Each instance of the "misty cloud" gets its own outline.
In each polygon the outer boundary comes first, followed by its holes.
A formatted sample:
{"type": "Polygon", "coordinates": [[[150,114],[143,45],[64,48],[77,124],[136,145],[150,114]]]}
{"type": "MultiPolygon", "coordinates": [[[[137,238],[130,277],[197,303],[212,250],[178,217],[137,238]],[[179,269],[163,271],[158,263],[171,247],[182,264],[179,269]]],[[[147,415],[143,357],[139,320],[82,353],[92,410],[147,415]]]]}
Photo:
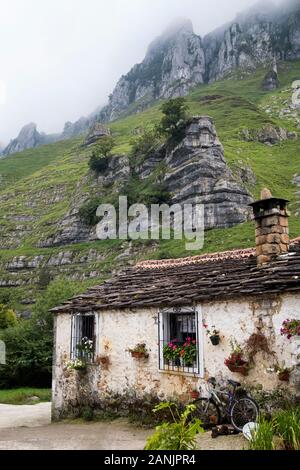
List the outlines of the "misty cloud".
{"type": "Polygon", "coordinates": [[[38,123],[39,130],[49,133],[61,131],[65,122],[90,113],[97,107],[106,103],[108,94],[112,91],[119,77],[127,72],[136,63],[142,61],[149,43],[166,28],[175,17],[188,17],[193,21],[195,32],[202,36],[235,17],[238,12],[254,4],[255,0],[180,0],[97,0],[0,0],[0,141],[7,141],[16,136],[23,125],[32,121],[38,123]]]}

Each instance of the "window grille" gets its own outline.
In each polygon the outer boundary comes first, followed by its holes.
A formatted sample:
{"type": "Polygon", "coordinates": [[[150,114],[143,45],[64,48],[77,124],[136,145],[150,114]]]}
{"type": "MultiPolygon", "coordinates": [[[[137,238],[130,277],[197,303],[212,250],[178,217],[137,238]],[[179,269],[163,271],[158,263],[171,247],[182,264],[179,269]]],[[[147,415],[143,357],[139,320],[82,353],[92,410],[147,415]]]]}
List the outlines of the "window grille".
{"type": "Polygon", "coordinates": [[[83,360],[86,362],[93,362],[94,358],[95,348],[95,315],[74,314],[72,315],[71,330],[71,353],[70,355],[72,360],[78,359],[83,360]],[[84,347],[82,346],[87,343],[90,346],[84,347]]]}
{"type": "Polygon", "coordinates": [[[161,311],[159,315],[159,366],[160,370],[191,373],[196,374],[200,374],[200,358],[199,335],[199,323],[197,310],[193,309],[186,309],[174,308],[174,309],[161,311]]]}

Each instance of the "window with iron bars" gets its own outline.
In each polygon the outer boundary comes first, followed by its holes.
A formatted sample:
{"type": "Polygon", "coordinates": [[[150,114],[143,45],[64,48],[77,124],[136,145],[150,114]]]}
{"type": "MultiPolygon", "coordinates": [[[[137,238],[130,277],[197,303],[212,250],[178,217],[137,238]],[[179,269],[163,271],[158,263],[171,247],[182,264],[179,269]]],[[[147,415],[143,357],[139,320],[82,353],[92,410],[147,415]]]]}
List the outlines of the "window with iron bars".
{"type": "Polygon", "coordinates": [[[71,360],[79,359],[87,363],[90,363],[94,361],[95,345],[95,315],[91,314],[72,314],[71,331],[71,345],[70,352],[71,360]]]}
{"type": "Polygon", "coordinates": [[[194,309],[189,309],[173,308],[175,309],[161,311],[159,315],[159,370],[182,372],[200,374],[200,347],[199,349],[198,312],[194,309]]]}

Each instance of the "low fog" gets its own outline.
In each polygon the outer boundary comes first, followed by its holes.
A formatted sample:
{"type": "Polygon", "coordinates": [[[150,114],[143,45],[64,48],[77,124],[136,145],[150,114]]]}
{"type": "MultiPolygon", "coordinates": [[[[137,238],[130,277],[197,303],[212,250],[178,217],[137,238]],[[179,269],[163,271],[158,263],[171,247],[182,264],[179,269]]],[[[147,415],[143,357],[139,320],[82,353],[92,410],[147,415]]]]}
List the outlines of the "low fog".
{"type": "Polygon", "coordinates": [[[61,131],[65,122],[69,120],[73,121],[93,111],[97,106],[105,104],[110,93],[121,75],[127,73],[133,64],[142,61],[149,43],[166,28],[175,17],[188,17],[193,21],[195,32],[202,36],[235,17],[237,13],[255,4],[255,0],[112,0],[13,0],[0,0],[0,141],[7,143],[12,138],[16,136],[23,125],[32,121],[37,123],[39,130],[49,133],[61,131]]]}

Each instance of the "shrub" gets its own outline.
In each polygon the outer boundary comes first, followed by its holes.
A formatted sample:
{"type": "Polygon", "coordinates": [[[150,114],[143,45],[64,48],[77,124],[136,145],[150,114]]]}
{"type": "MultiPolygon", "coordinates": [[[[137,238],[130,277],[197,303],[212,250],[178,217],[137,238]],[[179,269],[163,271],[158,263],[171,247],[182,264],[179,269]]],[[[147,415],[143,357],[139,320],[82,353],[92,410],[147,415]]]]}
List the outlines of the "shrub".
{"type": "Polygon", "coordinates": [[[0,365],[0,388],[8,388],[22,386],[49,387],[51,383],[53,338],[53,314],[48,310],[78,293],[78,287],[73,283],[65,279],[58,279],[49,284],[47,290],[38,296],[36,303],[33,308],[32,316],[30,320],[21,322],[15,326],[0,331],[0,340],[4,341],[6,345],[6,365],[0,365]]]}
{"type": "Polygon", "coordinates": [[[38,285],[43,289],[47,287],[50,283],[52,279],[51,274],[47,267],[43,267],[45,268],[42,268],[39,274],[38,285]]]}
{"type": "Polygon", "coordinates": [[[114,139],[110,136],[106,136],[101,139],[94,149],[90,158],[89,163],[90,170],[100,173],[105,172],[108,167],[109,162],[109,158],[114,147],[115,143],[114,139]]]}
{"type": "Polygon", "coordinates": [[[184,129],[185,129],[187,121],[187,109],[188,109],[185,98],[181,97],[177,97],[179,98],[171,99],[164,103],[161,108],[163,115],[160,123],[157,128],[159,134],[167,137],[176,142],[182,138],[184,129]]]}
{"type": "Polygon", "coordinates": [[[252,432],[252,438],[249,445],[250,450],[275,450],[274,437],[274,430],[272,421],[267,421],[264,417],[260,417],[258,424],[258,429],[252,432]]]}
{"type": "Polygon", "coordinates": [[[104,157],[104,156],[93,153],[90,158],[89,162],[89,166],[91,170],[96,172],[97,173],[102,173],[106,171],[108,167],[108,157],[104,157]]]}
{"type": "Polygon", "coordinates": [[[0,329],[5,329],[16,326],[18,322],[17,321],[16,315],[14,311],[6,306],[0,304],[0,329]]]}
{"type": "Polygon", "coordinates": [[[195,405],[187,405],[184,411],[181,414],[178,408],[174,403],[164,402],[155,407],[153,411],[156,413],[167,409],[171,414],[173,422],[165,422],[156,427],[154,434],[147,439],[145,450],[193,450],[196,446],[196,435],[201,432],[204,432],[201,426],[201,421],[197,419],[189,420],[191,413],[196,409],[195,405]]]}
{"type": "Polygon", "coordinates": [[[88,422],[93,421],[94,417],[94,412],[92,408],[88,406],[85,406],[82,410],[81,416],[84,420],[88,422]]]}
{"type": "Polygon", "coordinates": [[[132,145],[131,155],[135,163],[137,159],[141,160],[137,163],[140,163],[146,159],[153,151],[159,143],[159,137],[157,131],[152,129],[147,129],[140,135],[133,139],[131,143],[132,145]]]}
{"type": "Polygon", "coordinates": [[[95,197],[85,203],[80,207],[79,211],[79,215],[81,219],[86,225],[90,226],[94,226],[98,223],[99,219],[96,215],[97,209],[99,205],[100,205],[102,201],[99,197],[95,197]]]}

